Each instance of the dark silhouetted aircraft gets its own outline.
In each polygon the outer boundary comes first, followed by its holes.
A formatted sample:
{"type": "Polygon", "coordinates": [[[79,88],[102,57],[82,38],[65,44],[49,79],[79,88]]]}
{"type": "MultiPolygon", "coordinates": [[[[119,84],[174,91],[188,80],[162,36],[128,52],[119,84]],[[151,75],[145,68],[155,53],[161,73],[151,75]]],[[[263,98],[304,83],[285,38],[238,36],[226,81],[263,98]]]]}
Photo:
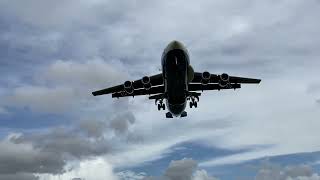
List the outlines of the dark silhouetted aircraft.
{"type": "Polygon", "coordinates": [[[166,104],[168,108],[169,112],[165,113],[167,118],[173,118],[173,116],[179,117],[186,117],[187,113],[185,110],[188,100],[190,108],[194,107],[197,108],[197,103],[201,94],[199,91],[212,90],[235,89],[241,88],[241,84],[249,83],[252,84],[259,84],[261,80],[249,78],[230,76],[228,74],[224,73],[220,75],[216,74],[212,74],[206,71],[202,72],[195,72],[190,64],[188,52],[184,45],[180,42],[176,41],[171,41],[164,50],[161,60],[162,66],[162,73],[151,76],[145,76],[141,79],[133,81],[125,81],[123,84],[108,88],[91,93],[95,96],[112,93],[112,98],[117,98],[131,96],[149,95],[149,99],[154,99],[159,111],[162,109],[165,110],[164,100],[166,100],[166,104]]]}

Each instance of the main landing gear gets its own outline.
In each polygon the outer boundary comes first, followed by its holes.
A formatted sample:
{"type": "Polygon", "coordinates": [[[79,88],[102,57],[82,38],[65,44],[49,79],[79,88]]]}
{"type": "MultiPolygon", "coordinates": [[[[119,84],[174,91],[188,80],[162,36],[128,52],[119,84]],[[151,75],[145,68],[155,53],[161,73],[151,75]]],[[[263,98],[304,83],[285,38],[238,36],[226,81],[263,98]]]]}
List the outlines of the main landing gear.
{"type": "Polygon", "coordinates": [[[197,108],[197,102],[199,102],[199,97],[198,96],[194,97],[196,96],[192,96],[187,99],[190,100],[189,104],[190,108],[194,108],[193,107],[197,108]]]}
{"type": "Polygon", "coordinates": [[[162,108],[162,110],[165,110],[165,104],[163,103],[163,99],[157,99],[155,102],[155,104],[157,104],[158,110],[159,112],[162,108]]]}

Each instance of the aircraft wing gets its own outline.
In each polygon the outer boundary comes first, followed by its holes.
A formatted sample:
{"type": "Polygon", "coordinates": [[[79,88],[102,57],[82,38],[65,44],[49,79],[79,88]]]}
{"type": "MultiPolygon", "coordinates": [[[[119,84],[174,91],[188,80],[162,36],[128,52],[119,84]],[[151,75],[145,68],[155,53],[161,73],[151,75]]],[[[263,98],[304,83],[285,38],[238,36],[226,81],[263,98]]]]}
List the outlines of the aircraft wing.
{"type": "Polygon", "coordinates": [[[211,84],[203,85],[198,83],[196,84],[190,83],[188,86],[188,90],[191,91],[196,91],[213,90],[230,89],[236,89],[241,88],[241,84],[231,84],[228,86],[222,87],[218,84],[211,84]]]}
{"type": "Polygon", "coordinates": [[[133,81],[127,81],[123,84],[92,92],[93,95],[96,96],[108,94],[112,94],[112,97],[117,97],[134,96],[152,94],[160,93],[164,93],[163,82],[163,78],[162,74],[156,74],[158,75],[149,76],[151,77],[146,76],[140,79],[133,81]]]}
{"type": "MultiPolygon", "coordinates": [[[[224,79],[228,79],[228,82],[231,84],[259,84],[261,81],[261,79],[248,78],[244,77],[230,76],[224,73],[227,77],[224,79]]],[[[221,75],[214,74],[210,74],[209,81],[208,83],[217,83],[221,82],[221,76],[223,76],[223,74],[221,75]]],[[[202,83],[203,79],[203,73],[197,72],[194,73],[194,79],[193,77],[192,83],[202,83]]]]}
{"type": "Polygon", "coordinates": [[[152,87],[148,90],[144,89],[138,89],[133,91],[133,93],[129,94],[125,92],[121,91],[123,92],[117,92],[112,94],[112,98],[126,97],[131,96],[133,96],[148,95],[164,93],[164,86],[162,85],[158,86],[152,87]]]}

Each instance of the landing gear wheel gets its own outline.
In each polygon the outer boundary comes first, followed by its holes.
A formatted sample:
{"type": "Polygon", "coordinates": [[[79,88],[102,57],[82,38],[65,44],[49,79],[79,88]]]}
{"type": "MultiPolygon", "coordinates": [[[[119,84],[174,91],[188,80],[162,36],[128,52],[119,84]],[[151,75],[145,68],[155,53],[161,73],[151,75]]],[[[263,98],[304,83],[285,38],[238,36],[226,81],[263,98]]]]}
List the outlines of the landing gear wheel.
{"type": "Polygon", "coordinates": [[[162,110],[161,109],[161,105],[159,103],[158,105],[158,111],[162,110]]]}
{"type": "Polygon", "coordinates": [[[197,107],[197,102],[194,102],[193,104],[196,109],[197,107]]]}
{"type": "Polygon", "coordinates": [[[190,108],[192,108],[194,104],[192,103],[194,102],[190,102],[189,104],[190,108]]]}
{"type": "Polygon", "coordinates": [[[165,108],[165,104],[163,104],[161,105],[163,110],[167,109],[165,108]]]}

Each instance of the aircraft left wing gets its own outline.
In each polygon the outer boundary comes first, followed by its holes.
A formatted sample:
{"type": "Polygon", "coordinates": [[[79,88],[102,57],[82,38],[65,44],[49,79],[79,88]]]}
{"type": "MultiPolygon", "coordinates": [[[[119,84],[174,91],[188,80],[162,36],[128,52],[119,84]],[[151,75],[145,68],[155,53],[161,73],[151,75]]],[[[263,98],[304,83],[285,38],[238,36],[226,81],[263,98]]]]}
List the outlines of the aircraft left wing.
{"type": "Polygon", "coordinates": [[[141,79],[140,79],[133,81],[125,81],[124,84],[119,85],[92,92],[93,95],[96,96],[107,94],[112,94],[112,97],[117,97],[134,96],[151,94],[162,93],[164,92],[163,83],[163,79],[162,74],[158,74],[148,77],[150,76],[145,76],[141,79]]]}
{"type": "Polygon", "coordinates": [[[188,86],[188,90],[192,92],[193,91],[199,91],[210,90],[214,90],[231,89],[236,89],[241,88],[241,84],[231,84],[227,86],[223,87],[222,87],[218,84],[211,84],[203,85],[198,83],[196,84],[189,84],[188,86]]]}

